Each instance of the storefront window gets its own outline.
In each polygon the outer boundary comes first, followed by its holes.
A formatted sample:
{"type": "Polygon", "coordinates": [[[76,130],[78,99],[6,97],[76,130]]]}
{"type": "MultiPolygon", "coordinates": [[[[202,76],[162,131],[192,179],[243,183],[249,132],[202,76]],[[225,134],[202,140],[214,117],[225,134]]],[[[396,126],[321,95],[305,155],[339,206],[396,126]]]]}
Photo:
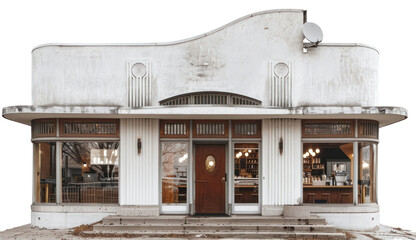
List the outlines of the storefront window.
{"type": "Polygon", "coordinates": [[[35,171],[36,185],[35,194],[36,198],[35,201],[45,203],[55,203],[56,201],[56,147],[55,143],[37,143],[34,145],[36,154],[35,159],[35,165],[34,167],[35,171]]]}
{"type": "Polygon", "coordinates": [[[187,203],[187,174],[188,154],[189,148],[188,143],[178,142],[162,142],[161,146],[162,148],[162,203],[187,203]]]}
{"type": "Polygon", "coordinates": [[[352,184],[353,174],[353,143],[303,143],[303,199],[304,203],[353,203],[353,188],[352,184]]]}
{"type": "Polygon", "coordinates": [[[359,143],[359,178],[358,203],[376,203],[376,191],[375,174],[375,169],[376,149],[377,145],[373,143],[359,143]]]}
{"type": "Polygon", "coordinates": [[[259,155],[258,144],[246,143],[238,143],[234,145],[234,197],[235,195],[234,203],[258,203],[259,163],[259,155]]]}
{"type": "Polygon", "coordinates": [[[118,203],[118,186],[119,164],[119,142],[62,142],[62,203],[118,203]]]}

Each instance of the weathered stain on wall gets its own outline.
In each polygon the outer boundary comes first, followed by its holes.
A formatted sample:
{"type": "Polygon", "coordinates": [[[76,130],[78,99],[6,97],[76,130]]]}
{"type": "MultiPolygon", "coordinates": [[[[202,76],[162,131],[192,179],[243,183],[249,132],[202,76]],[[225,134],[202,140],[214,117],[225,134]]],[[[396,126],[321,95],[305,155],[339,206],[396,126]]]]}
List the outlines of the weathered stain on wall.
{"type": "Polygon", "coordinates": [[[270,106],[271,98],[270,62],[291,62],[292,96],[292,107],[303,106],[325,106],[329,105],[360,106],[375,106],[377,97],[378,65],[378,53],[371,48],[355,46],[329,46],[321,45],[303,54],[303,42],[302,28],[303,24],[303,11],[298,11],[272,11],[251,16],[238,21],[198,38],[170,44],[146,45],[123,45],[79,46],[69,45],[45,46],[33,50],[33,67],[32,104],[36,106],[113,106],[126,107],[128,95],[127,63],[135,59],[145,59],[151,62],[151,75],[150,84],[152,93],[150,106],[158,106],[161,100],[181,94],[203,91],[217,91],[234,93],[247,96],[261,101],[264,106],[270,106]]]}

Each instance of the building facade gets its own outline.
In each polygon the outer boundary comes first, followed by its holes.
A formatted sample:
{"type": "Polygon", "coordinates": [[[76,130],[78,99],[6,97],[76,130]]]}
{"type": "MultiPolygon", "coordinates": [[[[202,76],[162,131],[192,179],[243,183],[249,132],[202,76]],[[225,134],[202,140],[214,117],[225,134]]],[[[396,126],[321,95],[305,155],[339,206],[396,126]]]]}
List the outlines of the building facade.
{"type": "Polygon", "coordinates": [[[407,118],[407,111],[399,107],[377,107],[378,89],[378,51],[371,47],[358,44],[320,44],[313,46],[304,43],[303,26],[307,22],[305,10],[272,10],[249,15],[203,35],[176,42],[148,44],[50,44],[37,47],[33,50],[32,105],[5,107],[2,117],[31,126],[33,147],[33,189],[32,226],[51,228],[66,228],[98,221],[109,214],[153,216],[173,214],[254,214],[268,216],[283,216],[285,206],[307,206],[312,214],[319,215],[335,226],[348,229],[370,229],[379,225],[379,207],[377,203],[377,153],[379,128],[407,118]]]}

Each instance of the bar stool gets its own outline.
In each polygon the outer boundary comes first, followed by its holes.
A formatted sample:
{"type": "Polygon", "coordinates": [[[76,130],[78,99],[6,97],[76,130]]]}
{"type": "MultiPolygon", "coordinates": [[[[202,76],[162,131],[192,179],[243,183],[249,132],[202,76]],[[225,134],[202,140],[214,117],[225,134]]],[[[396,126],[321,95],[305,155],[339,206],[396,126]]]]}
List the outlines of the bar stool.
{"type": "Polygon", "coordinates": [[[239,193],[235,193],[234,196],[235,194],[235,203],[242,203],[242,198],[243,194],[239,193]]]}
{"type": "Polygon", "coordinates": [[[351,194],[349,193],[341,193],[341,203],[351,203],[350,198],[351,194]]]}
{"type": "Polygon", "coordinates": [[[322,193],[322,198],[323,198],[328,202],[326,203],[330,203],[331,194],[329,193],[322,193]]]}
{"type": "Polygon", "coordinates": [[[308,193],[307,196],[307,202],[310,203],[315,203],[315,199],[316,193],[308,193]]]}
{"type": "Polygon", "coordinates": [[[250,196],[252,202],[255,203],[258,201],[258,193],[252,193],[250,194],[251,198],[250,196]]]}

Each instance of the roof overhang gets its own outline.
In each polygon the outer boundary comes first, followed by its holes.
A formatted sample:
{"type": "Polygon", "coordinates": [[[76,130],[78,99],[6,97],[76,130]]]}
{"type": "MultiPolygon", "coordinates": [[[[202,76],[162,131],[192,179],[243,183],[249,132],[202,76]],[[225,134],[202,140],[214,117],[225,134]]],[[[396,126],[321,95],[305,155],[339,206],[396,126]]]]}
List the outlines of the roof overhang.
{"type": "Polygon", "coordinates": [[[3,117],[10,120],[29,125],[33,119],[50,118],[143,118],[170,119],[259,119],[282,118],[307,119],[361,119],[374,120],[378,121],[381,127],[389,125],[403,120],[407,118],[407,110],[400,107],[387,107],[383,106],[371,107],[353,107],[321,106],[282,108],[255,106],[223,106],[201,105],[193,106],[172,106],[144,107],[135,109],[115,106],[49,106],[45,107],[31,106],[13,106],[3,108],[3,117]]]}

